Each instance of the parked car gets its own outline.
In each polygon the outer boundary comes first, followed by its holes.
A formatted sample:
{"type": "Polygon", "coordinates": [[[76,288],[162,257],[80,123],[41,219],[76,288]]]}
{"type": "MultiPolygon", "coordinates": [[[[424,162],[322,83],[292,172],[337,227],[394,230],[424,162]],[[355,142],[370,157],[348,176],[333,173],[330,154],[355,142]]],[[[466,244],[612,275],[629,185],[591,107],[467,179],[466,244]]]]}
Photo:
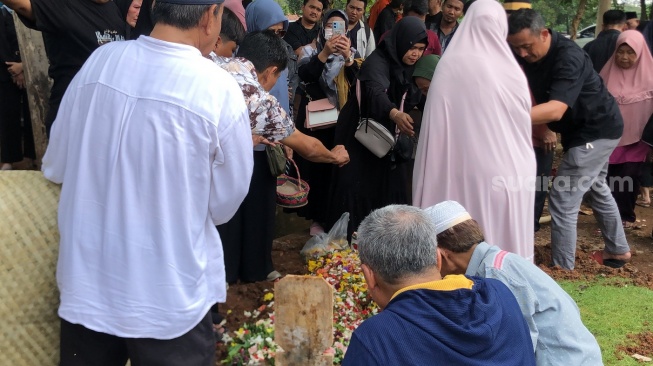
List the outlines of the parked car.
{"type": "Polygon", "coordinates": [[[589,26],[580,30],[577,34],[575,42],[582,48],[583,46],[593,40],[594,40],[595,36],[596,24],[589,26]]]}

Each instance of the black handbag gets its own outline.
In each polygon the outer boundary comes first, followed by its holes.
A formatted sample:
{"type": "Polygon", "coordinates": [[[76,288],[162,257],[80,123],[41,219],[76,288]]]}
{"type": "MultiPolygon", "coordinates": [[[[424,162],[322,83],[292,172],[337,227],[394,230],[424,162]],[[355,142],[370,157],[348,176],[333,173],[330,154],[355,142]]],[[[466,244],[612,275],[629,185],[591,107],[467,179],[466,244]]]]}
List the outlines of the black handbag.
{"type": "Polygon", "coordinates": [[[392,150],[391,155],[391,160],[395,163],[400,163],[410,161],[413,157],[414,147],[415,143],[414,138],[404,134],[398,133],[395,144],[392,150]]]}
{"type": "Polygon", "coordinates": [[[644,129],[642,134],[641,141],[642,141],[650,146],[653,146],[653,115],[651,115],[644,129]]]}

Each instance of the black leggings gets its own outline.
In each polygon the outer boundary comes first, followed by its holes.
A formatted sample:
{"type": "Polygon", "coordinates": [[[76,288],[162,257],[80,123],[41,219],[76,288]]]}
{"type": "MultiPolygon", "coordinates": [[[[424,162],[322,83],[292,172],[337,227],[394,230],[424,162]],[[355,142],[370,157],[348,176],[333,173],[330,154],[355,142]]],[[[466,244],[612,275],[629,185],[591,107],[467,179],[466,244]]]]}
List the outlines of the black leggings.
{"type": "Polygon", "coordinates": [[[608,185],[617,204],[622,221],[632,222],[636,221],[635,207],[640,185],[639,179],[643,162],[628,162],[626,163],[609,165],[607,177],[608,181],[608,185]]]}

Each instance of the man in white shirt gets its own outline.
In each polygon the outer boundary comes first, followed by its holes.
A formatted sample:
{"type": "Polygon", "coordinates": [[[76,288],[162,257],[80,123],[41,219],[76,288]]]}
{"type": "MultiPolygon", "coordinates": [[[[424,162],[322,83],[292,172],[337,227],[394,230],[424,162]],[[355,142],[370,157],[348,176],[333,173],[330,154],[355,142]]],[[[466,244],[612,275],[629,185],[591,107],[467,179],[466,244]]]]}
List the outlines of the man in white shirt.
{"type": "Polygon", "coordinates": [[[213,365],[215,348],[209,309],[214,303],[225,301],[226,293],[222,246],[215,226],[230,220],[247,193],[253,167],[251,134],[247,109],[238,84],[228,73],[204,57],[210,53],[220,33],[223,0],[157,0],[152,12],[155,25],[150,37],[104,45],[92,54],[67,89],[53,127],[51,139],[43,163],[44,176],[55,183],[63,183],[58,215],[61,238],[57,277],[61,298],[59,314],[62,319],[61,365],[124,365],[128,358],[136,365],[213,365]]]}

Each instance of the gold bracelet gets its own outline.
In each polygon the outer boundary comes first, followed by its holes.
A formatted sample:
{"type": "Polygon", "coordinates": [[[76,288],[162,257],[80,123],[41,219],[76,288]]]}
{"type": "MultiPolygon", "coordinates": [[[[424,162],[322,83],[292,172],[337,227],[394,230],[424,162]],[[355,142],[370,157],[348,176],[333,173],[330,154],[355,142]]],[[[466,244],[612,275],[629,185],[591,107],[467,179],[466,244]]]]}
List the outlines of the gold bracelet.
{"type": "Polygon", "coordinates": [[[394,119],[400,112],[398,109],[392,117],[391,115],[391,120],[395,120],[394,119]]]}

